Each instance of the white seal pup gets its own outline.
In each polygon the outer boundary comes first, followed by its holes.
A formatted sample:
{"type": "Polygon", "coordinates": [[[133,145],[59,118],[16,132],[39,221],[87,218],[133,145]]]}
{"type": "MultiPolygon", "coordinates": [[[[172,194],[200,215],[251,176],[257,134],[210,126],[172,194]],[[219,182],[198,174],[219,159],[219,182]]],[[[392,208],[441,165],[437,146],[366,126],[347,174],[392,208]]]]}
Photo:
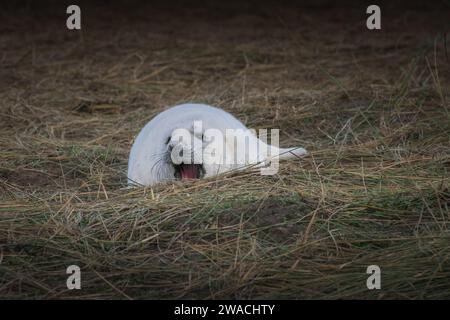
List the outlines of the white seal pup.
{"type": "Polygon", "coordinates": [[[202,104],[182,104],[168,109],[162,112],[149,121],[140,132],[134,142],[130,152],[127,177],[129,185],[139,185],[150,186],[163,182],[204,178],[214,176],[227,171],[246,168],[250,165],[262,166],[275,158],[284,159],[301,156],[307,154],[306,150],[302,148],[279,148],[273,145],[269,145],[260,139],[256,135],[237,119],[227,112],[218,108],[202,104]]]}

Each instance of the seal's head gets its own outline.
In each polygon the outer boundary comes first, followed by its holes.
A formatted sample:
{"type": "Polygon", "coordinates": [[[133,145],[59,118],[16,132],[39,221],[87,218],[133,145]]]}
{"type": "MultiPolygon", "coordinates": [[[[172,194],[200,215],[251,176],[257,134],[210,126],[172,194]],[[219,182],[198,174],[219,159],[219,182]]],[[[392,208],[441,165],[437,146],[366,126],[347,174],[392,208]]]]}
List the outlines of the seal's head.
{"type": "Polygon", "coordinates": [[[161,128],[161,131],[153,135],[154,139],[151,145],[147,144],[148,153],[138,154],[137,152],[136,158],[146,159],[144,160],[130,162],[129,173],[129,182],[147,185],[154,181],[158,182],[178,180],[188,180],[199,179],[216,175],[227,170],[227,166],[221,164],[214,160],[223,156],[223,145],[220,138],[214,134],[222,135],[220,131],[214,129],[204,130],[204,126],[207,122],[200,120],[191,120],[178,123],[176,127],[161,128]],[[140,179],[133,179],[133,176],[140,179]],[[148,177],[150,181],[144,179],[148,177]]]}
{"type": "Polygon", "coordinates": [[[226,167],[209,163],[208,156],[204,156],[208,149],[208,133],[204,131],[209,128],[220,128],[226,118],[232,118],[228,114],[218,109],[204,105],[189,104],[171,108],[154,117],[141,131],[134,142],[131,151],[128,166],[128,182],[132,185],[153,185],[160,182],[166,182],[176,180],[187,180],[203,178],[215,175],[224,171],[226,167]]]}
{"type": "Polygon", "coordinates": [[[178,128],[171,132],[170,136],[166,140],[167,149],[166,150],[166,156],[168,160],[168,164],[174,168],[174,174],[173,178],[177,180],[187,180],[203,178],[206,174],[206,170],[209,170],[208,164],[203,161],[206,144],[204,133],[196,127],[196,122],[194,122],[190,128],[178,128]]]}

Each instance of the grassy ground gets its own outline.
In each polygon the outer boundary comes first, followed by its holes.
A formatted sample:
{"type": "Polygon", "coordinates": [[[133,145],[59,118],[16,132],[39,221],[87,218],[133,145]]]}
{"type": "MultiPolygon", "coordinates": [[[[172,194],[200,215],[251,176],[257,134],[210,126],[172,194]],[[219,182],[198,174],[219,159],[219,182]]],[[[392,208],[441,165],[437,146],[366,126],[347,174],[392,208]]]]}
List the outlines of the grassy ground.
{"type": "Polygon", "coordinates": [[[210,9],[200,5],[183,9],[162,4],[137,8],[135,2],[103,8],[82,3],[82,32],[65,30],[65,6],[57,5],[43,9],[32,3],[22,8],[1,8],[0,45],[0,298],[290,298],[378,298],[413,299],[450,298],[450,193],[449,184],[450,150],[450,64],[444,32],[448,30],[448,4],[441,2],[436,6],[406,3],[396,6],[382,5],[382,31],[370,31],[365,28],[365,6],[360,4],[328,10],[312,1],[302,9],[276,5],[252,6],[229,4],[210,9]],[[281,146],[302,145],[312,153],[307,158],[282,163],[279,174],[271,177],[245,172],[197,182],[126,190],[127,157],[134,137],[148,120],[168,106],[189,101],[210,103],[231,112],[252,128],[280,128],[281,146]],[[67,290],[65,268],[76,263],[82,270],[82,290],[67,290]],[[366,289],[366,267],[379,264],[382,274],[382,290],[366,289]]]}

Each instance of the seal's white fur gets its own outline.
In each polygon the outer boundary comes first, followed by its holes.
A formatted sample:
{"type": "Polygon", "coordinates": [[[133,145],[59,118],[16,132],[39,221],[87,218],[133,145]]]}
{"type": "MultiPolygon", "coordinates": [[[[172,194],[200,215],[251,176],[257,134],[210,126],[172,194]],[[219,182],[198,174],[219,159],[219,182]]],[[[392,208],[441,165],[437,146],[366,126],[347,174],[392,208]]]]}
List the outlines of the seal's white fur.
{"type": "MultiPolygon", "coordinates": [[[[137,137],[130,151],[127,176],[129,184],[138,184],[147,186],[166,181],[175,180],[175,171],[169,150],[174,147],[177,142],[172,139],[174,131],[181,128],[194,132],[193,127],[194,121],[202,121],[203,130],[212,129],[220,130],[225,137],[225,129],[242,129],[243,133],[249,134],[248,129],[237,119],[230,114],[220,109],[211,106],[200,104],[183,104],[168,109],[159,114],[146,124],[137,137]]],[[[280,154],[279,158],[283,159],[303,155],[307,153],[303,148],[292,148],[284,149],[266,145],[251,133],[249,143],[259,143],[267,147],[258,149],[258,154],[250,157],[259,161],[267,160],[267,148],[269,148],[271,154],[280,154]]],[[[242,168],[242,165],[234,164],[211,164],[203,163],[204,177],[208,177],[232,170],[242,168]]],[[[192,133],[192,139],[200,139],[197,144],[202,146],[202,137],[196,136],[192,133]]],[[[234,152],[234,150],[225,145],[226,152],[234,152]]],[[[189,149],[192,154],[203,151],[189,149]]],[[[245,156],[237,153],[237,157],[245,156]]]]}

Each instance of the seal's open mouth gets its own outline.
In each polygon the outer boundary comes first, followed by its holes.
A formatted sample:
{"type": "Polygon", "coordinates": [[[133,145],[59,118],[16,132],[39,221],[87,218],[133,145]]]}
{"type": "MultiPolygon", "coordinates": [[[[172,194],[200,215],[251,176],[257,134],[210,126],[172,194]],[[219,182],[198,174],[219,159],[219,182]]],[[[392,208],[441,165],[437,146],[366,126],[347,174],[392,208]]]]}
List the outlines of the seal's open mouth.
{"type": "Polygon", "coordinates": [[[179,165],[174,165],[175,171],[175,178],[181,180],[187,180],[198,179],[202,178],[204,174],[204,170],[203,165],[199,164],[185,164],[183,163],[179,165]]]}

